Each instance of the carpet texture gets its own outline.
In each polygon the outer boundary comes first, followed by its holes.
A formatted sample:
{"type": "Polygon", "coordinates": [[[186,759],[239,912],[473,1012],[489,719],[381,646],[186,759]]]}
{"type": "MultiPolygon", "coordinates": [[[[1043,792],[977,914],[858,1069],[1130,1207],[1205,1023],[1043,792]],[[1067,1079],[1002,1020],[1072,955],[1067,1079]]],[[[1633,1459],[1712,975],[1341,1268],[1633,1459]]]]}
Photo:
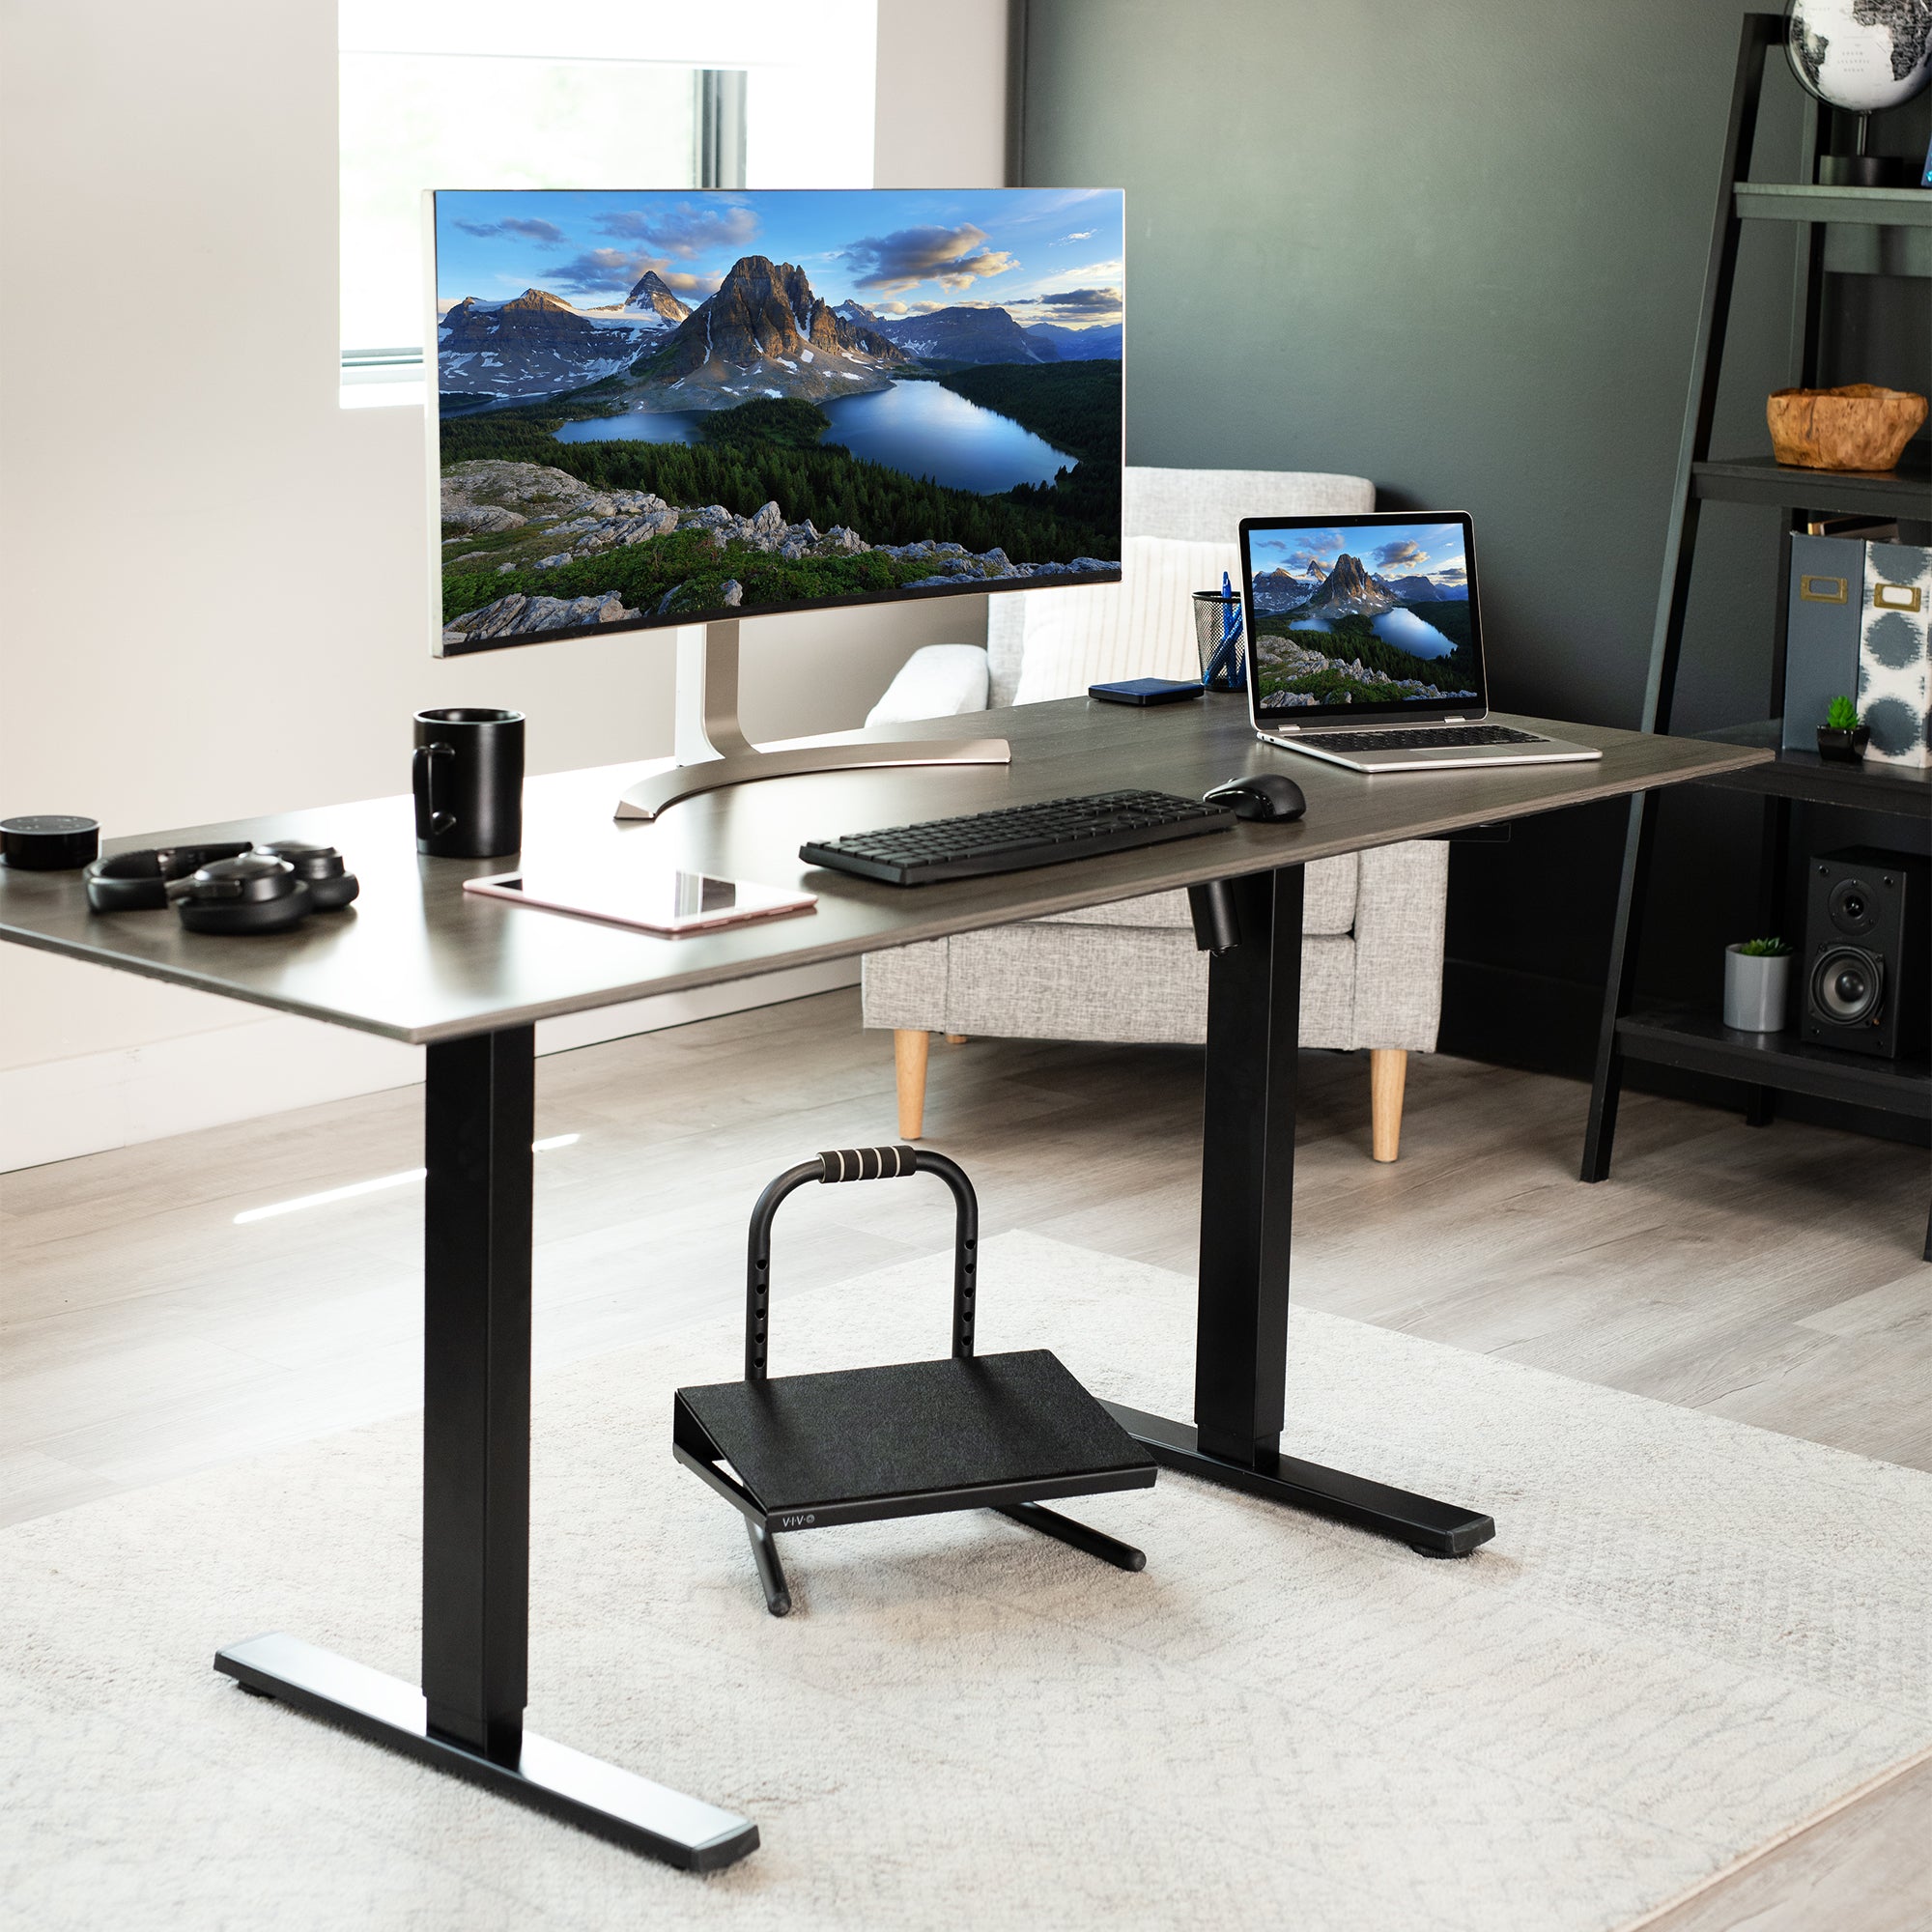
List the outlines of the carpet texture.
{"type": "MultiPolygon", "coordinates": [[[[826,1530],[781,1539],[798,1610],[784,1623],[764,1614],[738,1516],[669,1458],[670,1390],[733,1374],[741,1342],[728,1320],[543,1378],[535,1404],[531,1728],[755,1818],[763,1849],[712,1879],[673,1874],[239,1691],[208,1667],[216,1645],[278,1627],[413,1679],[419,1450],[413,1416],[21,1525],[0,1535],[0,1920],[5,1927],[377,1928],[1284,1926],[1302,1932],[1626,1928],[1932,1747],[1924,1551],[1932,1543],[1932,1477],[1350,1321],[1297,1310],[1291,1336],[1290,1445],[1298,1454],[1490,1510],[1499,1537],[1468,1561],[1445,1562],[1164,1473],[1156,1489],[1065,1505],[1148,1550],[1148,1571],[1126,1576],[984,1513],[826,1530]]],[[[1052,1346],[1096,1392],[1167,1413],[1189,1412],[1193,1289],[1179,1275],[1015,1234],[986,1243],[981,1269],[981,1350],[1052,1346]]],[[[776,1300],[773,1363],[778,1373],[938,1353],[947,1328],[950,1258],[776,1300]]]]}

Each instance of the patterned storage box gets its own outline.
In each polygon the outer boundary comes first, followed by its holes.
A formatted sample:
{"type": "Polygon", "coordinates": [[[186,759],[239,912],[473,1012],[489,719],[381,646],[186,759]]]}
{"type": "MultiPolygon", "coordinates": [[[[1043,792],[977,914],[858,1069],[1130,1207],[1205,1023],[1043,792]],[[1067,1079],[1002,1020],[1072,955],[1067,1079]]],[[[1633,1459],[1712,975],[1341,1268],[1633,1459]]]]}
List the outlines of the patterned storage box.
{"type": "Polygon", "coordinates": [[[1860,646],[1859,705],[1861,720],[1871,728],[1867,758],[1916,766],[1932,765],[1932,549],[1873,543],[1867,545],[1860,646]]]}

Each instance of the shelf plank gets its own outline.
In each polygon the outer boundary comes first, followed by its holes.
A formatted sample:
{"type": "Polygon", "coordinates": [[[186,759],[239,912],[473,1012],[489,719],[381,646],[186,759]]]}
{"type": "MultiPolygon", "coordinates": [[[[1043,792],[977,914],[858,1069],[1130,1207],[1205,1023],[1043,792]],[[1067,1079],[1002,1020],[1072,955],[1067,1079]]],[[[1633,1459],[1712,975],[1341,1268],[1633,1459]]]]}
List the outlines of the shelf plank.
{"type": "Polygon", "coordinates": [[[1910,444],[1897,469],[1886,472],[1825,471],[1781,465],[1768,454],[1696,462],[1692,467],[1691,490],[1697,497],[1804,509],[1829,514],[1866,515],[1932,522],[1932,446],[1921,440],[1910,444]]]}
{"type": "Polygon", "coordinates": [[[1932,191],[1914,187],[1864,188],[1807,185],[1747,183],[1735,185],[1734,206],[1740,219],[1776,219],[1804,222],[1845,222],[1878,226],[1932,226],[1932,191]]]}
{"type": "Polygon", "coordinates": [[[1711,742],[1772,751],[1772,762],[1715,777],[1710,782],[1757,794],[1882,812],[1918,821],[1932,821],[1932,768],[1895,766],[1873,760],[1850,764],[1823,759],[1816,753],[1780,748],[1781,721],[1770,720],[1693,734],[1711,742]]]}
{"type": "Polygon", "coordinates": [[[1932,1120],[1932,1064],[1923,1058],[1890,1063],[1803,1042],[1795,1030],[1767,1036],[1727,1029],[1716,1016],[1689,1007],[1644,1005],[1617,1022],[1618,1045],[1627,1058],[1920,1119],[1932,1120]]]}

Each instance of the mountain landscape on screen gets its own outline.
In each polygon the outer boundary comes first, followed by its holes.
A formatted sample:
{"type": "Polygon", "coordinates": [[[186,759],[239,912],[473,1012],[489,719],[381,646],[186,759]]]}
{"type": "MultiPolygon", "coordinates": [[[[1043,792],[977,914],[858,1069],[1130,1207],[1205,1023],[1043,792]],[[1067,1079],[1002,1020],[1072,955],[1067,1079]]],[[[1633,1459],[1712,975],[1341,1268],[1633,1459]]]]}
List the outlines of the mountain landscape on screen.
{"type": "Polygon", "coordinates": [[[633,288],[622,305],[622,313],[657,317],[659,322],[653,326],[675,327],[691,314],[690,306],[679,299],[654,270],[647,270],[633,288]]]}
{"type": "Polygon", "coordinates": [[[1117,193],[989,189],[969,194],[516,191],[436,196],[438,436],[442,475],[443,649],[460,650],[615,625],[674,622],[915,589],[945,592],[1040,579],[1092,582],[1119,576],[1122,364],[1121,201],[1117,193]]]}
{"type": "Polygon", "coordinates": [[[978,364],[1052,362],[1060,359],[1059,350],[1020,326],[1003,307],[959,305],[936,310],[923,316],[881,323],[880,330],[904,352],[923,360],[978,364]]]}
{"type": "Polygon", "coordinates": [[[1397,596],[1379,580],[1372,577],[1357,558],[1346,553],[1339,555],[1324,582],[1308,596],[1307,611],[1333,616],[1351,614],[1379,615],[1397,607],[1397,596]]]}
{"type": "Polygon", "coordinates": [[[1461,523],[1417,522],[1256,533],[1253,542],[1254,655],[1259,695],[1270,709],[1476,698],[1480,682],[1469,613],[1465,549],[1461,523]]]}
{"type": "Polygon", "coordinates": [[[1026,330],[1035,347],[1052,346],[1063,360],[1097,359],[1120,359],[1123,352],[1123,327],[1122,324],[1098,324],[1076,328],[1055,324],[1037,323],[1026,330]]]}
{"type": "Polygon", "coordinates": [[[1401,601],[1409,603],[1428,602],[1467,601],[1467,588],[1465,581],[1450,583],[1438,582],[1426,577],[1410,575],[1389,580],[1387,586],[1401,601]]]}

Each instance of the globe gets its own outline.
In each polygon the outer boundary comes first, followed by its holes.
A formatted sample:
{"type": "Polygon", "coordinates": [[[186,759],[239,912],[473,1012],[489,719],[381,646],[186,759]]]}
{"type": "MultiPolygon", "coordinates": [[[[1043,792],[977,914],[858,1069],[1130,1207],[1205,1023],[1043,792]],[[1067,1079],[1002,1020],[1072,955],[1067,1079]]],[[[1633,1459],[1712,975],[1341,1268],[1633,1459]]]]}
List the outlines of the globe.
{"type": "Polygon", "coordinates": [[[1830,106],[1858,115],[1895,107],[1915,98],[1932,79],[1932,0],[1788,0],[1786,51],[1793,73],[1805,90],[1830,106]]]}

